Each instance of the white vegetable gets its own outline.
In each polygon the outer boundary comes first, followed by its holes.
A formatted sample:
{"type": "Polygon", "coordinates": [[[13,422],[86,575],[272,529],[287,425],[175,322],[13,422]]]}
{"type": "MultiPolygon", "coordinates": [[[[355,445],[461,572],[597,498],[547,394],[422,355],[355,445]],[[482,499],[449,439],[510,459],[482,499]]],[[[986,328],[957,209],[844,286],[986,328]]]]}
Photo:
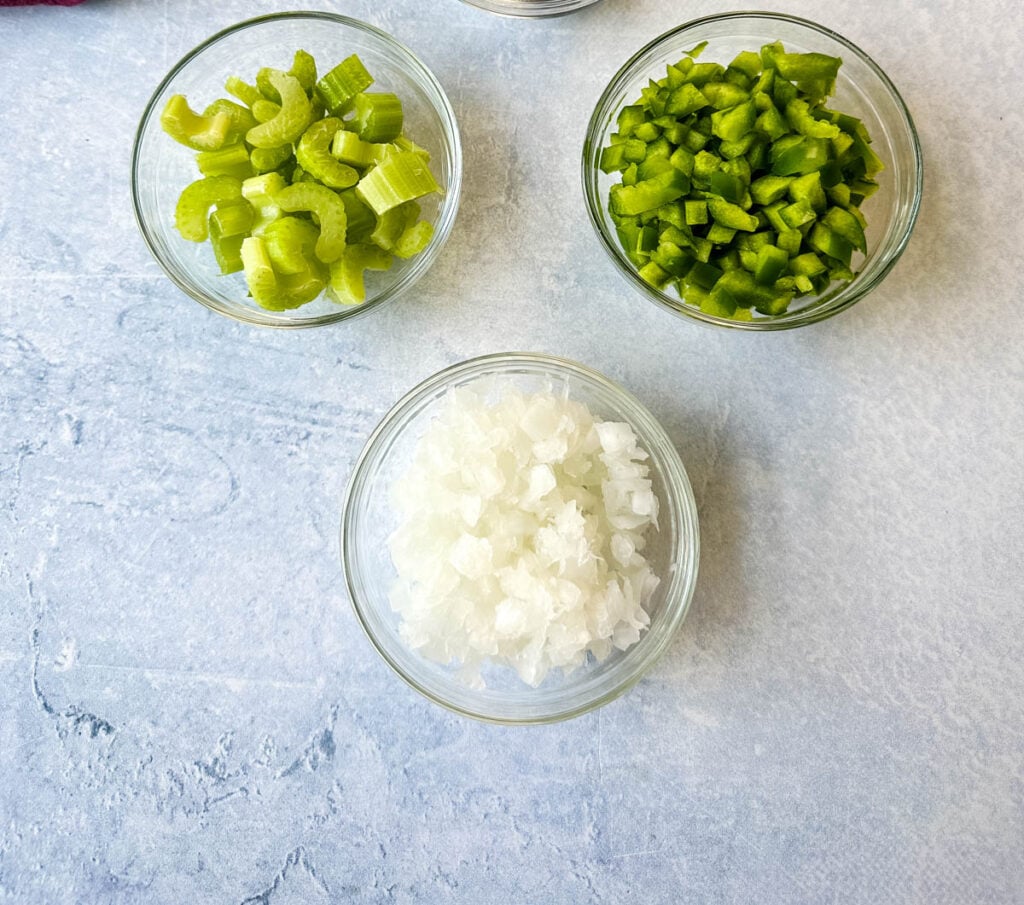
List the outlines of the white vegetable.
{"type": "Polygon", "coordinates": [[[648,476],[647,456],[629,424],[599,421],[584,405],[548,391],[527,395],[507,390],[495,403],[470,388],[452,390],[419,442],[407,471],[392,485],[391,500],[400,524],[388,541],[397,576],[390,602],[401,618],[400,634],[410,647],[437,661],[459,665],[468,681],[481,685],[479,666],[486,661],[508,664],[530,685],[539,685],[552,669],[574,670],[590,655],[599,660],[637,642],[650,621],[644,607],[659,582],[642,553],[649,528],[657,527],[658,501],[648,476]]]}

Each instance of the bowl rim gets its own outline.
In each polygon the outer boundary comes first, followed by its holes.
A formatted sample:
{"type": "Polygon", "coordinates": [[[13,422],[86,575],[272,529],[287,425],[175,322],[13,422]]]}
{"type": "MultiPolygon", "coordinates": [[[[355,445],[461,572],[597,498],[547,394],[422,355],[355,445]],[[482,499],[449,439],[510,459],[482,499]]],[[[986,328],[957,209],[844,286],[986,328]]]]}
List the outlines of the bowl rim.
{"type": "Polygon", "coordinates": [[[693,601],[699,569],[700,541],[698,510],[691,483],[674,443],[658,420],[633,394],[600,372],[570,359],[543,353],[509,351],[480,355],[444,368],[412,387],[385,413],[367,439],[353,467],[342,507],[339,542],[342,570],[351,606],[361,627],[378,654],[407,685],[431,701],[452,712],[486,723],[505,725],[549,724],[573,718],[603,706],[631,689],[665,653],[686,618],[693,601]],[[354,503],[361,497],[362,483],[368,466],[376,460],[382,447],[402,430],[407,415],[416,413],[416,407],[459,376],[484,377],[514,370],[518,365],[533,369],[533,373],[556,373],[600,386],[621,402],[632,426],[637,430],[651,459],[656,458],[665,474],[667,505],[671,505],[678,525],[677,556],[688,567],[673,570],[666,593],[668,626],[639,662],[607,691],[588,700],[522,716],[509,716],[461,705],[444,697],[408,673],[377,637],[363,608],[370,610],[356,586],[351,563],[357,562],[355,532],[348,530],[355,520],[354,503]]]}
{"type": "Polygon", "coordinates": [[[135,133],[130,164],[130,183],[133,211],[136,224],[151,255],[174,285],[184,293],[210,310],[239,322],[278,329],[300,329],[326,325],[361,317],[404,292],[428,270],[449,238],[459,208],[463,175],[463,158],[460,133],[452,105],[439,80],[409,47],[377,26],[352,17],[324,11],[298,10],[269,13],[239,21],[212,34],[179,59],[161,80],[146,103],[135,133]],[[232,308],[208,296],[188,279],[166,263],[159,250],[154,231],[142,210],[140,183],[143,139],[152,120],[159,117],[156,103],[181,72],[211,46],[236,33],[268,23],[295,20],[326,22],[362,32],[397,51],[431,90],[428,96],[442,126],[451,160],[451,179],[444,189],[432,239],[428,247],[400,279],[360,305],[341,307],[327,314],[283,318],[258,309],[232,308]]]}
{"type": "Polygon", "coordinates": [[[520,0],[461,0],[466,5],[498,15],[513,18],[550,18],[564,15],[595,4],[600,0],[544,0],[543,5],[524,2],[520,0]]]}
{"type": "Polygon", "coordinates": [[[692,19],[662,33],[646,43],[622,64],[604,87],[588,122],[583,147],[581,172],[585,204],[590,221],[605,251],[615,264],[619,273],[651,302],[679,317],[710,326],[720,326],[747,332],[774,332],[820,322],[846,310],[873,290],[890,272],[904,252],[919,215],[924,186],[923,157],[919,134],[902,95],[882,68],[856,44],[832,29],[806,18],[786,13],[760,10],[735,10],[692,19]],[[731,20],[780,21],[821,34],[845,47],[872,71],[890,96],[902,117],[913,153],[913,189],[905,225],[876,273],[859,283],[856,279],[837,292],[837,302],[788,314],[743,321],[711,315],[653,288],[640,278],[635,267],[625,259],[617,245],[602,227],[598,212],[604,204],[596,195],[596,162],[603,139],[603,114],[612,95],[616,93],[621,84],[631,80],[633,68],[649,53],[685,32],[714,23],[731,20]]]}

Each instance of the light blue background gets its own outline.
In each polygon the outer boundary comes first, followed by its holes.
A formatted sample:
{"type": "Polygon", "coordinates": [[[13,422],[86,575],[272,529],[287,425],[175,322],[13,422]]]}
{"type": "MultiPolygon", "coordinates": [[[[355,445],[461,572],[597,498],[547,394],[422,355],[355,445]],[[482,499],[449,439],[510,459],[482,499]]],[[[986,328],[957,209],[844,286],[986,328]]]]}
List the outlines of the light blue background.
{"type": "Polygon", "coordinates": [[[723,3],[609,0],[558,21],[504,20],[452,0],[309,3],[376,23],[413,48],[446,87],[463,131],[466,182],[460,217],[439,262],[413,292],[369,317],[333,328],[283,334],[239,325],[208,312],[175,289],[147,253],[131,216],[128,155],[147,97],[173,62],[216,29],[289,3],[87,0],[83,7],[0,10],[3,152],[0,156],[0,902],[18,903],[555,903],[1024,903],[1024,618],[1022,609],[1024,384],[1021,305],[1022,43],[1017,5],[1006,2],[781,2],[776,8],[820,20],[868,50],[901,90],[922,134],[927,182],[921,218],[905,256],[881,288],[854,309],[813,328],[766,337],[717,332],[677,320],[634,295],[599,248],[583,209],[577,159],[588,115],[606,81],[633,50],[680,20],[727,9],[723,3]],[[501,729],[457,718],[419,698],[385,668],[355,623],[340,576],[337,536],[340,503],[355,457],[376,421],[411,385],[456,360],[511,348],[573,357],[624,383],[665,423],[695,484],[703,535],[700,579],[691,615],[666,657],[635,690],[599,712],[550,728],[501,729]]]}

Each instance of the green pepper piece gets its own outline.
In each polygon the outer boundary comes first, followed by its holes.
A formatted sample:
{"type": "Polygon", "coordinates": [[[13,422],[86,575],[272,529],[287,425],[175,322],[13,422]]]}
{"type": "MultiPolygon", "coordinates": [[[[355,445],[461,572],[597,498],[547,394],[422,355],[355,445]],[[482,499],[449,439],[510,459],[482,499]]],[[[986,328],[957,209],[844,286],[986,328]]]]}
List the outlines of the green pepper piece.
{"type": "Polygon", "coordinates": [[[707,204],[705,200],[696,199],[684,201],[686,223],[689,225],[702,225],[708,222],[708,215],[707,204]]]}
{"type": "Polygon", "coordinates": [[[225,175],[204,177],[192,183],[184,189],[180,196],[175,209],[175,225],[182,237],[190,241],[203,242],[208,238],[208,212],[214,205],[241,199],[241,180],[235,177],[225,175]]]}
{"type": "Polygon", "coordinates": [[[756,203],[765,206],[772,204],[785,196],[793,177],[785,176],[777,176],[769,174],[760,177],[752,182],[750,186],[750,192],[753,199],[756,203]]]}
{"type": "Polygon", "coordinates": [[[163,130],[177,141],[194,150],[216,150],[225,144],[232,125],[232,118],[228,113],[220,111],[210,116],[201,115],[194,112],[183,95],[175,94],[170,97],[161,114],[160,120],[163,130]]]}
{"type": "Polygon", "coordinates": [[[275,194],[273,200],[282,209],[289,212],[302,211],[311,211],[319,223],[320,235],[316,243],[315,250],[316,257],[321,261],[328,264],[338,259],[345,248],[347,219],[344,203],[337,193],[326,187],[313,182],[302,182],[286,187],[275,194]]]}
{"type": "Polygon", "coordinates": [[[299,165],[314,178],[328,187],[342,189],[354,186],[359,180],[359,175],[355,169],[333,157],[328,149],[336,134],[343,129],[343,123],[339,118],[328,117],[311,124],[303,133],[296,147],[296,159],[299,165]]]}
{"type": "Polygon", "coordinates": [[[273,118],[250,129],[246,136],[247,143],[257,148],[276,148],[284,144],[298,140],[310,123],[313,114],[310,101],[297,78],[273,69],[268,76],[270,82],[282,97],[281,109],[273,118]]]}
{"type": "Polygon", "coordinates": [[[827,268],[815,252],[806,252],[790,259],[788,263],[788,270],[795,276],[813,277],[826,272],[827,268]]]}
{"type": "Polygon", "coordinates": [[[698,259],[691,268],[686,277],[686,281],[704,290],[710,290],[723,275],[723,271],[719,268],[709,263],[704,262],[698,259]]]}
{"type": "Polygon", "coordinates": [[[344,60],[323,76],[316,84],[316,93],[322,101],[331,116],[340,116],[350,110],[353,99],[372,85],[374,80],[357,55],[352,55],[344,60]]]}
{"type": "Polygon", "coordinates": [[[785,112],[785,118],[795,132],[812,138],[835,139],[840,135],[840,129],[835,125],[829,122],[816,119],[811,113],[810,105],[803,98],[795,98],[786,105],[785,112]]]}
{"type": "Polygon", "coordinates": [[[751,131],[757,118],[756,103],[751,99],[730,108],[718,110],[711,116],[712,133],[724,141],[738,141],[751,131]]]}
{"type": "Polygon", "coordinates": [[[787,141],[787,137],[776,142],[771,151],[772,175],[801,175],[819,169],[826,164],[829,158],[829,144],[828,140],[793,135],[794,141],[787,141]]]}
{"type": "Polygon", "coordinates": [[[779,214],[785,227],[796,229],[813,222],[816,218],[816,214],[813,208],[804,200],[800,200],[792,203],[781,208],[779,214]]]}
{"type": "Polygon", "coordinates": [[[695,258],[677,245],[670,242],[662,241],[651,255],[651,259],[666,272],[674,277],[679,278],[686,275],[695,262],[695,258]]]}
{"type": "Polygon", "coordinates": [[[747,213],[740,206],[731,203],[715,196],[710,196],[707,201],[709,213],[716,223],[728,228],[750,232],[756,231],[759,225],[756,217],[747,213]]]}
{"type": "Polygon", "coordinates": [[[665,106],[665,112],[680,119],[709,105],[708,99],[699,88],[687,82],[670,93],[665,106]]]}
{"type": "Polygon", "coordinates": [[[707,100],[709,105],[715,110],[721,112],[745,103],[750,98],[749,91],[727,82],[711,82],[704,85],[700,90],[707,100]]]}
{"type": "Polygon", "coordinates": [[[738,204],[742,201],[747,189],[746,183],[738,176],[726,172],[721,169],[710,174],[709,187],[710,192],[723,198],[727,201],[738,204]]]}
{"type": "Polygon", "coordinates": [[[665,172],[650,179],[638,182],[632,186],[613,186],[611,190],[610,201],[612,211],[621,216],[636,215],[676,200],[686,194],[690,187],[690,180],[683,172],[673,167],[665,172]]]}
{"type": "Polygon", "coordinates": [[[763,285],[771,285],[784,273],[788,264],[789,256],[783,249],[773,245],[765,245],[758,251],[754,271],[754,278],[757,283],[763,285]]]}
{"type": "Polygon", "coordinates": [[[819,221],[815,223],[807,237],[807,243],[810,248],[837,260],[847,267],[850,265],[854,246],[844,238],[819,221]]]}
{"type": "Polygon", "coordinates": [[[803,236],[801,232],[797,229],[788,228],[778,231],[777,244],[779,248],[786,252],[788,256],[794,256],[798,254],[802,244],[803,236]]]}
{"type": "Polygon", "coordinates": [[[816,214],[824,212],[827,205],[827,199],[822,185],[819,170],[794,178],[788,188],[789,197],[795,202],[804,201],[816,214]]]}
{"type": "Polygon", "coordinates": [[[839,207],[834,206],[829,208],[821,219],[822,223],[863,253],[867,252],[865,234],[863,224],[858,218],[855,207],[852,212],[839,207]]]}

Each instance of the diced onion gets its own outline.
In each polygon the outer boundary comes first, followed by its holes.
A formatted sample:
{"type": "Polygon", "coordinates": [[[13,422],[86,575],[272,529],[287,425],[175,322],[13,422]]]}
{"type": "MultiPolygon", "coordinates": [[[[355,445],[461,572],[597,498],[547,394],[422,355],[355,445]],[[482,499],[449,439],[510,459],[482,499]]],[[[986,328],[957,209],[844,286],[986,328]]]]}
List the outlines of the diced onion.
{"type": "Polygon", "coordinates": [[[648,457],[628,423],[600,421],[585,405],[547,390],[527,395],[507,389],[495,403],[470,387],[451,391],[416,446],[410,465],[391,487],[391,502],[400,523],[388,541],[397,576],[390,597],[404,642],[430,659],[458,666],[469,683],[481,686],[480,667],[485,661],[508,665],[527,683],[537,687],[554,668],[572,672],[590,656],[598,660],[636,643],[650,622],[644,607],[659,582],[642,553],[649,528],[657,529],[658,501],[649,477],[648,457]]]}

